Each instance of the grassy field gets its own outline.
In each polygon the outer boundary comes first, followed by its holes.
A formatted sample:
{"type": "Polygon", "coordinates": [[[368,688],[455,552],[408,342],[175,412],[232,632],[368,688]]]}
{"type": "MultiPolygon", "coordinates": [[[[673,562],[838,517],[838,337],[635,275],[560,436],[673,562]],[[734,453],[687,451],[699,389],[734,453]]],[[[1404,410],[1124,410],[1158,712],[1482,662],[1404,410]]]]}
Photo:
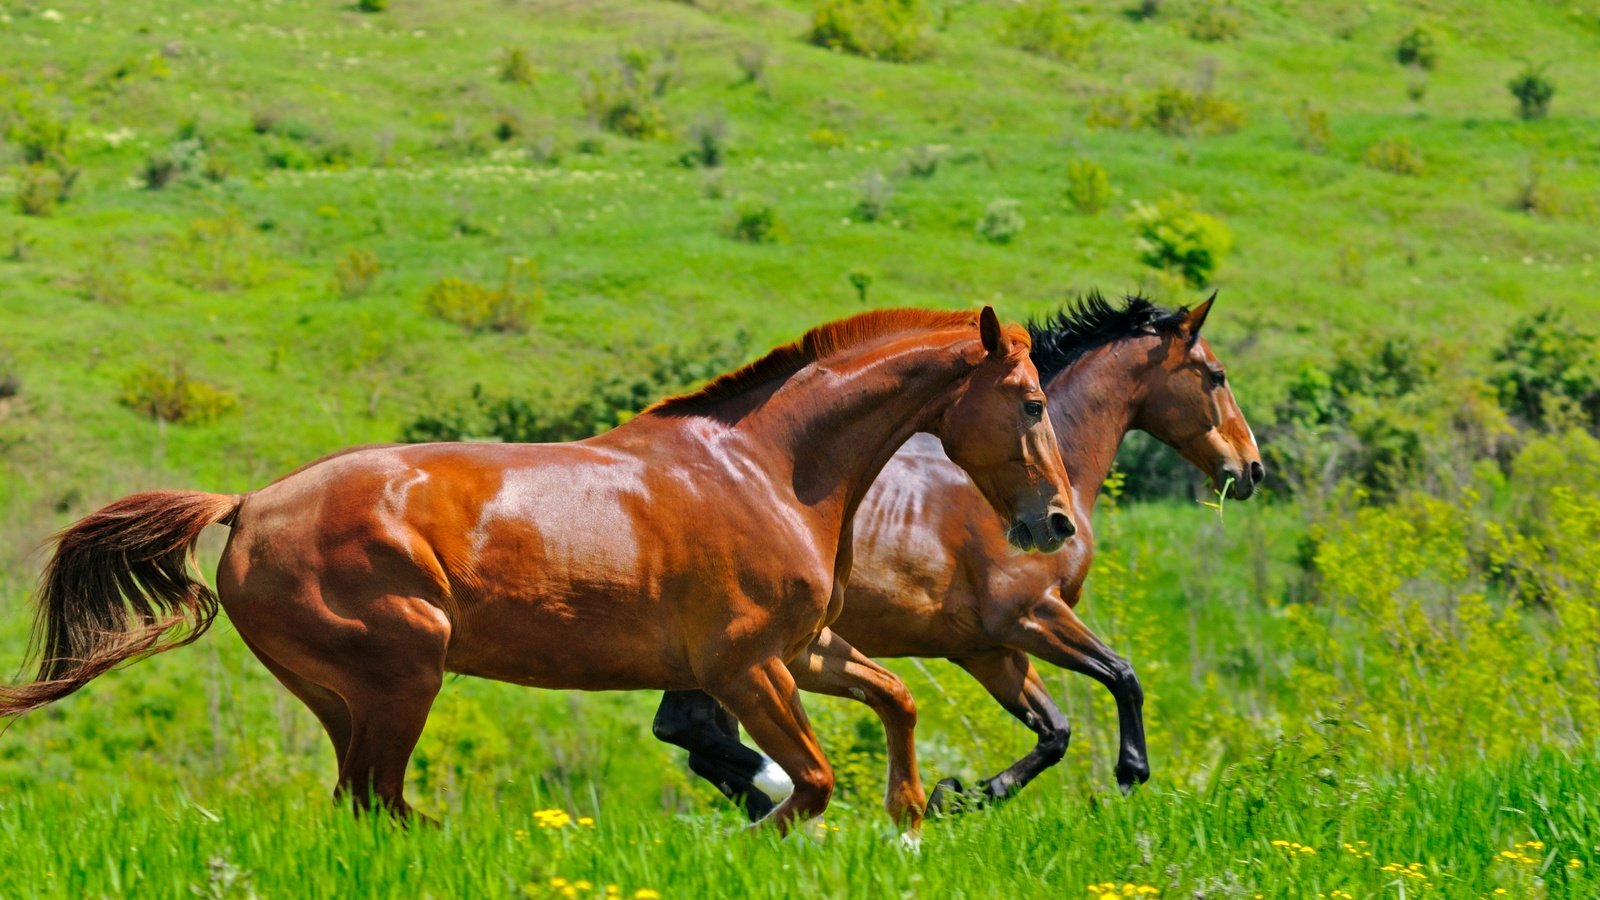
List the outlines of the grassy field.
{"type": "MultiPolygon", "coordinates": [[[[1202,290],[1141,262],[1131,213],[1180,191],[1231,231],[1232,245],[1206,286],[1222,292],[1206,330],[1256,431],[1267,437],[1299,373],[1396,336],[1440,347],[1436,384],[1482,370],[1512,321],[1545,305],[1562,308],[1575,330],[1599,328],[1600,8],[1593,3],[1164,3],[1146,20],[1115,4],[1041,4],[1070,35],[1059,60],[1016,47],[1016,3],[926,3],[926,58],[895,65],[807,44],[809,2],[405,2],[376,14],[335,2],[5,2],[0,7],[0,656],[21,659],[39,547],[56,528],[127,491],[160,486],[242,491],[344,445],[396,439],[408,421],[464,404],[473,388],[559,408],[665,355],[743,336],[745,356],[865,305],[995,306],[1013,319],[1048,311],[1083,289],[1145,290],[1176,306],[1202,290]],[[1173,87],[1235,106],[1233,130],[1209,135],[1106,123],[1173,87]],[[522,303],[515,327],[472,329],[430,313],[428,297],[451,277],[522,303]],[[615,93],[633,59],[659,133],[642,141],[602,128],[584,102],[596,83],[615,93]],[[138,411],[155,378],[182,371],[215,414],[164,422],[138,411]],[[1557,89],[1547,118],[1520,120],[1506,81],[1541,62],[1557,89]],[[1103,166],[1112,192],[1094,213],[1073,206],[1071,164],[1103,166]],[[744,242],[729,234],[753,197],[777,215],[779,240],[744,242]],[[981,236],[987,208],[1012,198],[1026,224],[1004,244],[981,236]],[[1395,45],[1420,25],[1438,48],[1432,71],[1401,67],[1395,45]],[[1410,148],[1421,171],[1404,175],[1372,165],[1378,146],[1410,148]],[[1228,40],[1197,39],[1210,13],[1234,23],[1228,40]]],[[[1217,513],[1174,500],[1101,509],[1103,545],[1083,614],[1145,679],[1155,780],[1126,800],[1113,790],[1115,716],[1103,691],[1056,671],[1045,675],[1076,726],[1068,759],[1008,806],[930,824],[920,856],[899,851],[880,808],[882,735],[852,704],[807,700],[842,784],[820,840],[753,835],[648,732],[653,696],[548,694],[462,679],[447,684],[413,765],[413,800],[445,829],[404,834],[331,808],[332,755],[314,721],[249,656],[224,623],[198,646],[115,674],[0,738],[0,896],[568,895],[860,895],[1094,895],[1107,882],[1170,897],[1591,896],[1600,859],[1600,765],[1587,716],[1596,710],[1593,600],[1600,455],[1592,438],[1525,427],[1428,498],[1277,494],[1217,513]],[[595,820],[541,828],[545,809],[595,820]]],[[[1028,750],[1028,735],[952,665],[894,662],[921,702],[924,774],[981,778],[1028,750]]]]}

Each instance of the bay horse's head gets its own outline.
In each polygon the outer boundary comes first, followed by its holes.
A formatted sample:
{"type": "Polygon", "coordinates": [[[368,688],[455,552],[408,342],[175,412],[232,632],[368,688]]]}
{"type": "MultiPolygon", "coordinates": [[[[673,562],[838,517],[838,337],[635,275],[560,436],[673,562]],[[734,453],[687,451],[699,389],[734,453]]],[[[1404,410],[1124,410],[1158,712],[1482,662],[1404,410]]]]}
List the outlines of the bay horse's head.
{"type": "Polygon", "coordinates": [[[1017,324],[1002,326],[992,308],[985,306],[979,316],[982,357],[967,377],[939,424],[938,434],[950,459],[966,471],[990,505],[1007,520],[1009,542],[1023,550],[1054,551],[1075,534],[1069,481],[1046,409],[1046,399],[1035,367],[1029,357],[1030,341],[1027,331],[1017,324]]]}
{"type": "Polygon", "coordinates": [[[1255,438],[1231,391],[1224,368],[1200,332],[1215,299],[1215,295],[1185,313],[1175,329],[1163,332],[1154,365],[1145,371],[1144,398],[1132,425],[1176,449],[1184,458],[1209,476],[1216,491],[1227,490],[1229,498],[1240,500],[1250,497],[1266,475],[1255,438]]]}

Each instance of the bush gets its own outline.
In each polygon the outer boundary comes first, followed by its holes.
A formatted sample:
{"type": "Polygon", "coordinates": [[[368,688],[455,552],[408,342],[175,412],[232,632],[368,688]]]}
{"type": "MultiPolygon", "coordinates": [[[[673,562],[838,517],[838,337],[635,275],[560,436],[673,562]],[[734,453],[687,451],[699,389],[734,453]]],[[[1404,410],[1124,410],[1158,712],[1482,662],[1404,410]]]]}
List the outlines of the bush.
{"type": "Polygon", "coordinates": [[[749,44],[735,50],[735,62],[741,73],[743,84],[764,84],[770,55],[766,46],[761,44],[749,44]]]}
{"type": "Polygon", "coordinates": [[[1143,124],[1169,135],[1194,136],[1231,133],[1243,125],[1243,109],[1236,104],[1216,97],[1209,92],[1196,92],[1174,85],[1165,85],[1157,89],[1148,99],[1142,118],[1143,124]]]}
{"type": "Polygon", "coordinates": [[[123,378],[117,402],[139,414],[158,421],[175,424],[204,424],[214,420],[237,406],[237,398],[231,393],[215,385],[190,375],[185,364],[179,360],[164,365],[142,364],[136,367],[123,378]]]}
{"type": "Polygon", "coordinates": [[[1331,132],[1327,111],[1321,108],[1312,106],[1309,101],[1303,100],[1298,108],[1290,107],[1288,114],[1297,142],[1302,149],[1312,153],[1322,153],[1326,151],[1331,141],[1331,132]]]}
{"type": "Polygon", "coordinates": [[[936,173],[944,154],[944,148],[938,145],[922,144],[912,150],[904,165],[905,174],[921,179],[929,179],[936,173]]]}
{"type": "Polygon", "coordinates": [[[691,147],[680,156],[679,163],[688,166],[698,166],[704,168],[717,168],[723,164],[726,154],[727,123],[725,117],[720,113],[703,117],[690,128],[691,147]]]}
{"type": "Polygon", "coordinates": [[[1402,136],[1394,138],[1386,138],[1369,147],[1364,156],[1364,162],[1368,167],[1404,176],[1418,177],[1424,174],[1426,170],[1425,162],[1408,137],[1402,136]]]}
{"type": "Polygon", "coordinates": [[[389,5],[389,0],[357,0],[357,7],[360,11],[368,13],[376,13],[386,11],[389,5]]]}
{"type": "Polygon", "coordinates": [[[521,85],[532,85],[536,80],[537,72],[527,51],[519,47],[515,47],[504,51],[500,72],[500,80],[509,83],[521,85]]]}
{"type": "Polygon", "coordinates": [[[21,149],[23,162],[31,165],[46,164],[59,167],[64,166],[68,158],[68,140],[70,132],[70,122],[52,115],[45,111],[24,106],[5,134],[6,140],[21,149]]]}
{"type": "Polygon", "coordinates": [[[419,416],[403,427],[400,439],[407,442],[450,441],[471,438],[490,438],[508,442],[547,442],[579,440],[616,427],[659,399],[691,390],[721,373],[735,368],[747,355],[747,340],[742,334],[731,342],[709,342],[693,348],[635,348],[621,355],[610,371],[624,371],[587,386],[583,399],[573,403],[531,402],[522,398],[491,398],[476,386],[466,402],[440,412],[419,416]]]}
{"type": "Polygon", "coordinates": [[[1190,285],[1198,287],[1208,283],[1223,257],[1232,246],[1233,239],[1230,231],[1219,219],[1196,208],[1192,199],[1180,194],[1172,194],[1151,206],[1137,201],[1128,219],[1135,226],[1140,261],[1149,266],[1178,273],[1190,285]]]}
{"type": "Polygon", "coordinates": [[[507,258],[502,283],[497,288],[458,277],[448,276],[437,281],[424,295],[423,308],[430,315],[457,324],[470,331],[519,332],[528,328],[529,320],[543,308],[544,292],[537,282],[537,269],[534,261],[518,258],[507,258]]]}
{"type": "Polygon", "coordinates": [[[1237,9],[1217,0],[1204,0],[1199,6],[1188,24],[1188,33],[1191,38],[1207,42],[1221,42],[1231,40],[1239,36],[1243,29],[1243,17],[1237,9]]]}
{"type": "Polygon", "coordinates": [[[1600,344],[1594,334],[1575,327],[1558,307],[1547,307],[1516,321],[1494,353],[1490,379],[1504,408],[1515,417],[1532,424],[1558,428],[1580,423],[1592,428],[1600,426],[1600,344]]]}
{"type": "Polygon", "coordinates": [[[779,218],[776,207],[767,199],[753,195],[744,195],[736,200],[724,227],[731,238],[748,243],[774,243],[783,240],[786,235],[786,228],[779,218]]]}
{"type": "Polygon", "coordinates": [[[54,213],[59,203],[63,202],[70,194],[71,183],[56,169],[51,166],[36,164],[25,168],[18,180],[14,200],[18,211],[24,215],[39,217],[49,217],[54,213]]]}
{"type": "Polygon", "coordinates": [[[1437,63],[1437,53],[1434,40],[1430,32],[1420,26],[1416,26],[1402,37],[1396,47],[1395,56],[1400,65],[1433,71],[1437,63]]]}
{"type": "Polygon", "coordinates": [[[926,57],[932,48],[925,34],[924,17],[920,0],[818,0],[814,8],[812,26],[808,38],[812,44],[886,62],[908,62],[926,57]]]}
{"type": "Polygon", "coordinates": [[[1104,210],[1110,203],[1113,193],[1108,173],[1103,167],[1093,161],[1080,159],[1069,162],[1067,169],[1068,181],[1067,198],[1076,210],[1087,215],[1094,215],[1104,210]]]}
{"type": "Polygon", "coordinates": [[[853,269],[847,274],[847,279],[857,293],[858,301],[863,304],[867,303],[868,291],[874,279],[872,273],[864,269],[853,269]]]}
{"type": "Polygon", "coordinates": [[[367,293],[380,270],[379,261],[373,252],[363,249],[352,249],[340,256],[335,265],[334,285],[339,296],[343,298],[353,298],[367,293]]]}
{"type": "Polygon", "coordinates": [[[842,148],[849,142],[846,135],[834,129],[826,127],[820,127],[809,133],[808,138],[815,147],[825,150],[834,150],[842,148]]]}
{"type": "Polygon", "coordinates": [[[877,222],[887,217],[894,194],[893,183],[879,171],[871,171],[861,182],[859,199],[851,212],[851,217],[858,222],[877,222]]]}
{"type": "Polygon", "coordinates": [[[1007,14],[1002,24],[1001,37],[1007,43],[1022,50],[1062,62],[1079,59],[1093,47],[1094,32],[1066,7],[1062,0],[1025,0],[1007,14]]]}
{"type": "Polygon", "coordinates": [[[620,53],[612,70],[590,72],[583,90],[583,104],[592,122],[601,129],[644,141],[667,135],[666,119],[658,101],[666,93],[675,77],[675,56],[669,52],[658,58],[646,50],[635,48],[620,53]]]}
{"type": "Polygon", "coordinates": [[[189,172],[204,160],[205,154],[200,140],[195,138],[177,141],[148,156],[140,177],[148,190],[161,190],[184,173],[189,172]]]}
{"type": "Polygon", "coordinates": [[[975,230],[982,239],[994,244],[1009,244],[1022,232],[1026,223],[1020,211],[1021,204],[1018,200],[1002,198],[992,201],[987,207],[975,230]]]}
{"type": "Polygon", "coordinates": [[[1525,120],[1544,118],[1548,113],[1550,102],[1556,90],[1555,86],[1544,74],[1547,67],[1542,65],[1537,67],[1530,64],[1506,85],[1518,102],[1517,116],[1525,120]]]}
{"type": "Polygon", "coordinates": [[[1534,158],[1529,161],[1519,184],[1515,200],[1515,208],[1529,215],[1550,217],[1557,215],[1562,206],[1560,192],[1545,180],[1545,166],[1542,160],[1534,158]]]}

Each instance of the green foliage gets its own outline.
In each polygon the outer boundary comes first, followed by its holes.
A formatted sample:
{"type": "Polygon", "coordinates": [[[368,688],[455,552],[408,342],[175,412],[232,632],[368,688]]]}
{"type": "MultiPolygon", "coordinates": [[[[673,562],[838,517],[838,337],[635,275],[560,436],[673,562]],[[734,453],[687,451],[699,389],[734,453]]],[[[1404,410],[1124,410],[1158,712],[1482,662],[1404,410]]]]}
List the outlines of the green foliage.
{"type": "Polygon", "coordinates": [[[527,50],[521,47],[512,47],[503,52],[499,77],[502,82],[526,86],[534,84],[537,79],[537,71],[527,50]]]}
{"type": "Polygon", "coordinates": [[[193,219],[183,233],[169,241],[172,272],[182,282],[198,290],[215,291],[230,291],[256,286],[268,278],[270,265],[261,255],[258,239],[235,210],[219,216],[193,219]]]}
{"type": "Polygon", "coordinates": [[[367,13],[376,13],[386,11],[389,6],[389,0],[357,0],[357,8],[361,11],[367,13]]]}
{"type": "Polygon", "coordinates": [[[1555,85],[1545,74],[1548,65],[1536,66],[1529,64],[1507,83],[1507,87],[1518,102],[1517,115],[1524,120],[1544,118],[1548,113],[1550,103],[1556,91],[1555,85]]]}
{"type": "Polygon", "coordinates": [[[1327,110],[1312,105],[1309,101],[1303,100],[1299,106],[1290,108],[1288,114],[1297,142],[1302,149],[1312,153],[1325,153],[1331,141],[1331,131],[1327,110]]]}
{"type": "Polygon", "coordinates": [[[822,150],[837,150],[847,145],[848,141],[847,135],[833,128],[821,127],[810,132],[808,138],[812,145],[822,150]]]}
{"type": "Polygon", "coordinates": [[[1519,182],[1514,202],[1515,208],[1531,216],[1554,217],[1562,211],[1563,204],[1561,193],[1546,179],[1546,166],[1542,160],[1536,157],[1529,161],[1519,182]]]}
{"type": "Polygon", "coordinates": [[[68,141],[71,129],[70,120],[56,116],[49,111],[22,102],[5,134],[6,140],[20,149],[23,163],[59,165],[68,159],[68,141]]]}
{"type": "Polygon", "coordinates": [[[1559,307],[1548,306],[1516,321],[1493,353],[1490,380],[1506,410],[1523,421],[1561,429],[1573,423],[1600,428],[1600,341],[1594,333],[1574,324],[1559,307]]]}
{"type": "Polygon", "coordinates": [[[1198,209],[1193,198],[1180,194],[1171,194],[1152,205],[1136,201],[1128,219],[1137,232],[1136,244],[1141,262],[1148,266],[1177,273],[1190,285],[1198,287],[1209,282],[1224,255],[1232,248],[1232,233],[1221,220],[1198,209]]]}
{"type": "Polygon", "coordinates": [[[649,140],[664,137],[669,134],[665,114],[658,102],[667,92],[676,76],[676,56],[670,51],[658,54],[636,47],[622,51],[611,69],[590,71],[583,86],[582,101],[591,122],[601,129],[638,140],[649,140]]]}
{"type": "Polygon", "coordinates": [[[657,400],[695,389],[718,375],[736,368],[748,355],[748,338],[741,333],[731,341],[705,341],[693,347],[636,347],[617,354],[609,374],[588,386],[579,401],[533,400],[522,397],[493,397],[476,384],[467,402],[414,418],[402,428],[401,440],[408,442],[453,441],[468,439],[488,439],[509,442],[548,442],[577,440],[607,431],[625,422],[657,400]]]}
{"type": "Polygon", "coordinates": [[[1419,177],[1426,173],[1426,164],[1421,154],[1415,147],[1409,137],[1403,136],[1384,138],[1368,148],[1363,157],[1364,164],[1371,168],[1403,176],[1419,177]]]}
{"type": "Polygon", "coordinates": [[[347,299],[360,296],[368,292],[380,271],[379,261],[375,253],[366,249],[355,248],[347,251],[335,262],[334,285],[337,295],[347,299]]]}
{"type": "Polygon", "coordinates": [[[1019,201],[1007,198],[993,200],[988,204],[976,227],[977,234],[985,241],[996,244],[1008,244],[1014,241],[1027,224],[1021,213],[1021,205],[1019,201]]]}
{"type": "Polygon", "coordinates": [[[1102,166],[1092,160],[1081,159],[1068,162],[1067,171],[1068,181],[1067,198],[1077,212],[1087,215],[1095,215],[1108,207],[1114,194],[1108,173],[1102,166]]]}
{"type": "Polygon", "coordinates": [[[545,296],[543,288],[538,284],[537,264],[532,260],[507,257],[502,282],[496,287],[454,276],[447,276],[434,283],[424,295],[422,307],[429,315],[459,325],[471,332],[489,331],[505,333],[525,331],[542,310],[545,296]]]}
{"type": "Polygon", "coordinates": [[[770,61],[770,53],[765,44],[747,44],[735,50],[735,63],[740,71],[743,84],[765,84],[767,71],[770,61]]]}
{"type": "Polygon", "coordinates": [[[891,181],[879,171],[874,170],[866,175],[861,182],[858,201],[851,212],[851,216],[855,221],[868,223],[881,221],[887,217],[894,197],[894,187],[891,181]]]}
{"type": "Polygon", "coordinates": [[[56,168],[36,163],[25,168],[19,178],[14,198],[17,210],[24,215],[39,217],[48,217],[54,214],[58,205],[70,197],[76,173],[64,174],[56,168]]]}
{"type": "Polygon", "coordinates": [[[874,279],[872,273],[863,269],[852,269],[847,276],[848,280],[856,292],[858,301],[863,304],[867,303],[868,291],[874,279]]]}
{"type": "Polygon", "coordinates": [[[925,15],[920,0],[816,0],[808,40],[816,45],[886,62],[909,62],[925,58],[931,53],[931,43],[925,33],[925,15]]]}
{"type": "Polygon", "coordinates": [[[726,154],[727,123],[725,117],[719,114],[703,117],[695,122],[690,131],[691,146],[679,159],[680,163],[689,166],[697,166],[708,169],[720,167],[725,160],[726,154]]]}
{"type": "Polygon", "coordinates": [[[1078,61],[1092,50],[1096,31],[1072,12],[1062,0],[1024,0],[1012,8],[1004,17],[1001,29],[1002,39],[1007,43],[1022,50],[1062,62],[1078,61]]]}
{"type": "Polygon", "coordinates": [[[1173,84],[1164,84],[1137,102],[1124,95],[1114,95],[1097,100],[1092,106],[1087,121],[1094,127],[1113,127],[1123,129],[1150,128],[1172,136],[1206,136],[1232,133],[1243,126],[1244,111],[1237,103],[1215,96],[1211,91],[1195,91],[1173,84]]]}
{"type": "Polygon", "coordinates": [[[198,138],[180,139],[153,153],[147,158],[141,176],[146,188],[152,190],[160,190],[182,175],[202,165],[206,155],[202,142],[198,138]]]}
{"type": "Polygon", "coordinates": [[[1437,51],[1433,35],[1421,25],[1414,27],[1402,37],[1396,46],[1395,58],[1401,65],[1426,70],[1434,70],[1437,64],[1437,51]]]}
{"type": "Polygon", "coordinates": [[[175,360],[164,364],[141,363],[127,373],[122,380],[117,402],[143,416],[166,423],[199,425],[209,423],[237,407],[238,401],[234,394],[214,384],[191,375],[185,363],[175,360]]]}
{"type": "Polygon", "coordinates": [[[904,164],[904,174],[920,179],[930,179],[935,175],[945,154],[945,148],[939,145],[921,144],[914,148],[908,156],[904,164]]]}
{"type": "Polygon", "coordinates": [[[738,241],[760,244],[781,242],[787,238],[787,228],[781,220],[776,207],[771,201],[758,195],[746,194],[736,200],[725,221],[724,228],[728,235],[738,241]]]}
{"type": "Polygon", "coordinates": [[[1242,12],[1225,0],[1202,0],[1197,5],[1195,11],[1188,24],[1188,35],[1199,41],[1216,43],[1235,39],[1242,33],[1244,22],[1242,12]]]}

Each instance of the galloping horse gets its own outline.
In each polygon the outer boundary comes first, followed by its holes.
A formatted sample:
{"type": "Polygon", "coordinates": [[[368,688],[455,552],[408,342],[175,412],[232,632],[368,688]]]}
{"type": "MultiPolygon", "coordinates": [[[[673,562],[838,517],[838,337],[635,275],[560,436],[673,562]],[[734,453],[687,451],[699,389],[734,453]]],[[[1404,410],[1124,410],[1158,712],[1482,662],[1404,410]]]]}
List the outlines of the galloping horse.
{"type": "MultiPolygon", "coordinates": [[[[37,680],[0,693],[0,714],[21,714],[69,694],[120,663],[192,642],[223,607],[254,655],[325,725],[339,761],[336,797],[348,794],[358,812],[376,803],[405,818],[404,772],[446,671],[541,687],[587,690],[701,688],[734,713],[795,786],[767,820],[781,830],[826,808],[834,782],[797,695],[797,687],[861,697],[905,690],[895,677],[841,642],[812,646],[839,608],[852,562],[852,519],[863,496],[896,449],[916,432],[933,433],[1010,526],[1010,539],[1024,549],[1055,550],[1074,532],[1067,482],[1024,330],[982,312],[875,311],[824,326],[692,394],[667,399],[608,434],[565,445],[426,444],[353,449],[322,459],[246,496],[171,491],[133,494],[65,530],[42,579],[34,644],[43,651],[37,680]],[[211,523],[231,526],[214,593],[192,573],[192,544],[211,523]]],[[[889,811],[913,832],[920,822],[924,797],[914,761],[914,710],[887,718],[896,768],[889,811]]]]}
{"type": "MultiPolygon", "coordinates": [[[[1003,707],[1039,736],[1033,751],[979,787],[983,799],[1007,798],[1064,756],[1070,727],[1028,659],[1030,655],[1104,683],[1117,701],[1121,734],[1116,776],[1124,791],[1149,776],[1142,716],[1142,690],[1130,665],[1094,635],[1074,613],[1093,557],[1092,509],[1125,434],[1142,429],[1173,448],[1237,500],[1248,498],[1265,475],[1254,437],[1231,393],[1222,366],[1199,332],[1214,301],[1171,312],[1135,296],[1118,308],[1094,294],[1041,325],[1031,325],[1034,360],[1045,386],[1074,494],[1078,532],[1059,555],[1020,558],[1006,547],[1003,528],[935,443],[914,438],[890,461],[857,515],[856,564],[841,613],[830,632],[870,657],[946,658],[965,668],[1003,707]]],[[[757,776],[767,761],[738,742],[737,726],[704,694],[674,691],[665,697],[655,723],[657,737],[691,750],[690,766],[759,818],[783,788],[757,776]]],[[[952,778],[937,785],[929,808],[942,808],[965,789],[952,778]]]]}

